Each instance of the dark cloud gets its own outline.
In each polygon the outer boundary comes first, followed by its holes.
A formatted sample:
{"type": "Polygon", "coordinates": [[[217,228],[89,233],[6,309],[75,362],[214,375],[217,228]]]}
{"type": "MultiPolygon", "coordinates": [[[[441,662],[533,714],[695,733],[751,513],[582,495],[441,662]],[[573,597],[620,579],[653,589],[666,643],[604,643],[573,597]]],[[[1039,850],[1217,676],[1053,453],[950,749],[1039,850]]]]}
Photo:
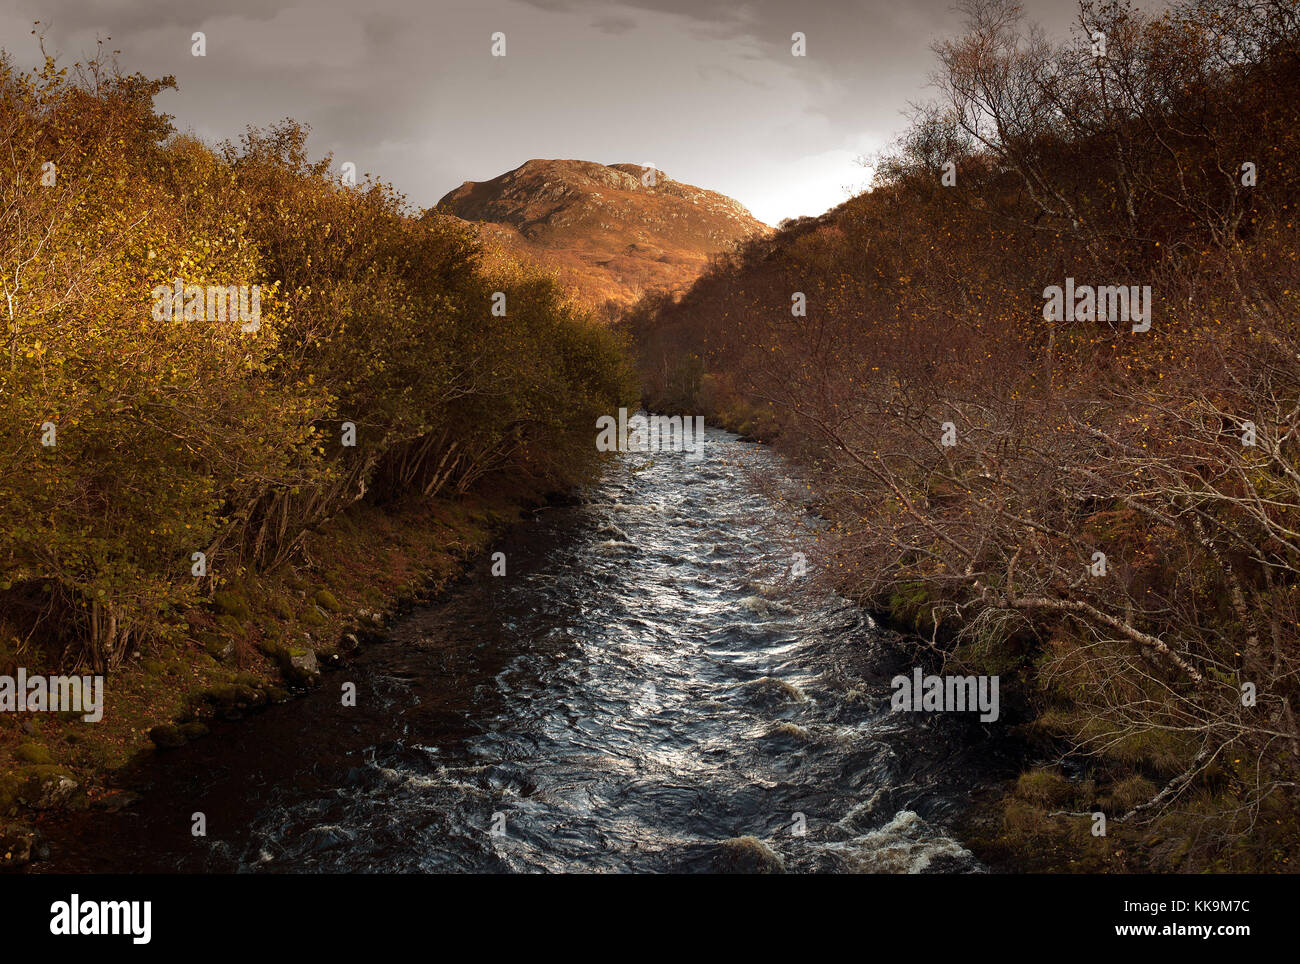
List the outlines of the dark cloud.
{"type": "MultiPolygon", "coordinates": [[[[216,141],[290,115],[312,125],[314,149],[391,179],[416,204],[429,205],[465,179],[486,180],[532,157],[577,157],[606,162],[656,163],[677,178],[734,195],[765,220],[818,211],[843,199],[845,185],[861,186],[866,175],[853,158],[883,145],[902,127],[908,103],[924,97],[933,40],[959,33],[961,23],[949,0],[836,0],[794,3],[787,0],[626,0],[616,3],[568,0],[269,0],[12,0],[0,16],[0,35],[18,64],[35,64],[38,51],[28,33],[33,19],[44,22],[48,48],[71,62],[93,53],[96,39],[111,36],[124,70],[177,76],[182,92],[164,95],[161,104],[182,128],[216,141]],[[795,30],[807,34],[807,58],[791,57],[789,39],[795,30]],[[207,34],[208,57],[189,56],[193,31],[207,34]],[[492,32],[506,33],[508,57],[490,57],[492,32]]],[[[1072,3],[1028,0],[1030,14],[1058,33],[1076,16],[1072,3]]]]}

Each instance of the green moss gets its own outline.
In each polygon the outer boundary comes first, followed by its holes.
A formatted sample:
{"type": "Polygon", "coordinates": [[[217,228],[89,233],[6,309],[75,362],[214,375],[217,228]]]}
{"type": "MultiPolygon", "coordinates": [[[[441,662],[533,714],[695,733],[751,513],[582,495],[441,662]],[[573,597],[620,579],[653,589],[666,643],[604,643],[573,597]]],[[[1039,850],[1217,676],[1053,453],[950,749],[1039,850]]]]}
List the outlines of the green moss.
{"type": "Polygon", "coordinates": [[[268,600],[267,607],[270,613],[280,619],[286,621],[291,621],[294,616],[293,609],[289,601],[285,598],[281,596],[273,596],[268,600]]]}
{"type": "Polygon", "coordinates": [[[253,705],[259,702],[259,694],[253,687],[238,683],[222,683],[210,687],[201,692],[201,698],[212,704],[220,706],[241,706],[253,705]]]}
{"type": "Polygon", "coordinates": [[[902,585],[890,596],[885,608],[890,621],[898,627],[906,627],[929,637],[935,628],[935,602],[925,584],[920,582],[910,582],[902,585]]]}
{"type": "Polygon", "coordinates": [[[54,763],[49,751],[45,746],[37,743],[25,742],[19,746],[15,752],[16,758],[26,763],[41,765],[50,765],[54,763]]]}
{"type": "Polygon", "coordinates": [[[212,602],[214,610],[220,615],[231,617],[241,624],[251,618],[251,612],[247,602],[242,595],[229,591],[216,591],[213,596],[212,602]]]}
{"type": "Polygon", "coordinates": [[[244,626],[237,618],[232,615],[227,614],[217,617],[217,626],[228,636],[233,636],[237,637],[243,635],[244,631],[244,626]]]}
{"type": "Polygon", "coordinates": [[[313,608],[306,611],[300,618],[303,623],[312,626],[322,626],[327,623],[327,619],[317,609],[313,608]]]}
{"type": "Polygon", "coordinates": [[[20,806],[44,809],[59,806],[79,806],[84,804],[85,796],[70,773],[61,767],[48,764],[17,767],[11,773],[0,775],[0,813],[12,813],[20,806]]]}
{"type": "Polygon", "coordinates": [[[313,597],[316,604],[328,612],[335,613],[340,612],[343,608],[334,595],[326,589],[320,589],[313,597]]]}
{"type": "Polygon", "coordinates": [[[318,676],[319,672],[318,664],[314,650],[304,647],[290,647],[281,651],[279,658],[280,670],[287,680],[293,683],[300,683],[309,681],[318,676]]]}
{"type": "Polygon", "coordinates": [[[21,784],[19,777],[14,771],[9,773],[0,773],[0,816],[11,816],[16,808],[21,784]]]}
{"type": "MultiPolygon", "coordinates": [[[[216,636],[210,636],[204,644],[204,651],[215,660],[224,661],[230,658],[234,652],[233,643],[228,639],[216,636]]],[[[223,617],[224,620],[232,617],[223,617]]]]}

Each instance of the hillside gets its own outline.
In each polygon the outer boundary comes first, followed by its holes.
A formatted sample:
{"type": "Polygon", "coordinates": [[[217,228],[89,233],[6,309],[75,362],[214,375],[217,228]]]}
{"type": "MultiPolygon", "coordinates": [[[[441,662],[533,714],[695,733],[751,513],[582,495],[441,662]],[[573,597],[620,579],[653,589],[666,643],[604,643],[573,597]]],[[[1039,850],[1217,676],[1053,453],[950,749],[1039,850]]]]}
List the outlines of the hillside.
{"type": "Polygon", "coordinates": [[[483,233],[525,257],[559,269],[561,279],[581,300],[610,317],[651,290],[681,291],[697,277],[712,255],[729,249],[735,242],[767,234],[769,229],[737,201],[714,192],[673,180],[660,170],[650,179],[644,166],[632,164],[604,165],[586,160],[533,160],[486,182],[467,181],[440,199],[438,209],[473,223],[483,233]]]}
{"type": "Polygon", "coordinates": [[[1038,759],[1007,785],[1001,815],[971,830],[972,849],[991,866],[1021,870],[1290,871],[1300,836],[1295,789],[1300,785],[1300,345],[1299,178],[1289,162],[1300,144],[1300,28],[1290,10],[1185,0],[1165,17],[1108,7],[1098,29],[1110,40],[1105,58],[1093,60],[1088,39],[1041,45],[1017,9],[991,0],[972,7],[966,35],[937,47],[939,101],[924,107],[894,149],[878,160],[873,188],[819,218],[798,220],[716,262],[680,299],[648,299],[624,315],[640,354],[644,403],[656,411],[698,414],[776,445],[805,466],[827,527],[806,563],[840,591],[926,641],[918,660],[942,648],[945,670],[997,679],[1038,759]],[[1063,317],[1054,303],[1064,290],[1080,292],[1077,315],[1063,317]]]}

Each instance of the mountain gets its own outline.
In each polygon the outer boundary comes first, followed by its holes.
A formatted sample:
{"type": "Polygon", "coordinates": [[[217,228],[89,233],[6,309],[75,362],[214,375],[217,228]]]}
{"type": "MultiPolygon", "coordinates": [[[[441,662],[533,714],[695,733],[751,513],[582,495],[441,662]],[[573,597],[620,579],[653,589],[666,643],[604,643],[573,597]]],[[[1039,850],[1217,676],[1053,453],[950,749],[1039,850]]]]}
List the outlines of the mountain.
{"type": "Polygon", "coordinates": [[[480,231],[522,256],[557,268],[562,282],[581,300],[609,317],[653,289],[682,290],[701,272],[711,254],[727,249],[736,242],[771,232],[738,202],[723,195],[673,180],[660,171],[633,164],[606,165],[589,161],[534,159],[496,178],[481,182],[467,181],[441,199],[437,209],[476,224],[480,231]]]}

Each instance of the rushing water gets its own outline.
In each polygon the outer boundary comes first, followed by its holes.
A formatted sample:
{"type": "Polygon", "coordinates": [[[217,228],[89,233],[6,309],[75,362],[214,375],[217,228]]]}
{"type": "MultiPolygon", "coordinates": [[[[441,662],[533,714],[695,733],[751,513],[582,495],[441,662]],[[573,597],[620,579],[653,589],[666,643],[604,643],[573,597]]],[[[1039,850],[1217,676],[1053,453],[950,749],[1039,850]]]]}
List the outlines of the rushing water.
{"type": "Polygon", "coordinates": [[[782,461],[767,449],[710,429],[704,460],[677,453],[625,456],[576,505],[546,508],[503,543],[508,575],[494,578],[488,558],[448,594],[395,624],[388,643],[370,649],[304,699],[281,705],[149,763],[133,774],[146,799],[130,811],[76,818],[51,830],[54,857],[41,870],[374,871],[682,871],[719,869],[724,839],[757,836],[793,871],[979,871],[979,864],[945,829],[976,787],[996,768],[996,749],[972,719],[888,713],[889,678],[907,665],[864,612],[790,575],[799,539],[767,489],[789,483],[782,461]],[[358,706],[343,707],[339,687],[349,680],[357,684],[358,706]],[[191,836],[193,813],[206,816],[208,836],[191,836]]]}

